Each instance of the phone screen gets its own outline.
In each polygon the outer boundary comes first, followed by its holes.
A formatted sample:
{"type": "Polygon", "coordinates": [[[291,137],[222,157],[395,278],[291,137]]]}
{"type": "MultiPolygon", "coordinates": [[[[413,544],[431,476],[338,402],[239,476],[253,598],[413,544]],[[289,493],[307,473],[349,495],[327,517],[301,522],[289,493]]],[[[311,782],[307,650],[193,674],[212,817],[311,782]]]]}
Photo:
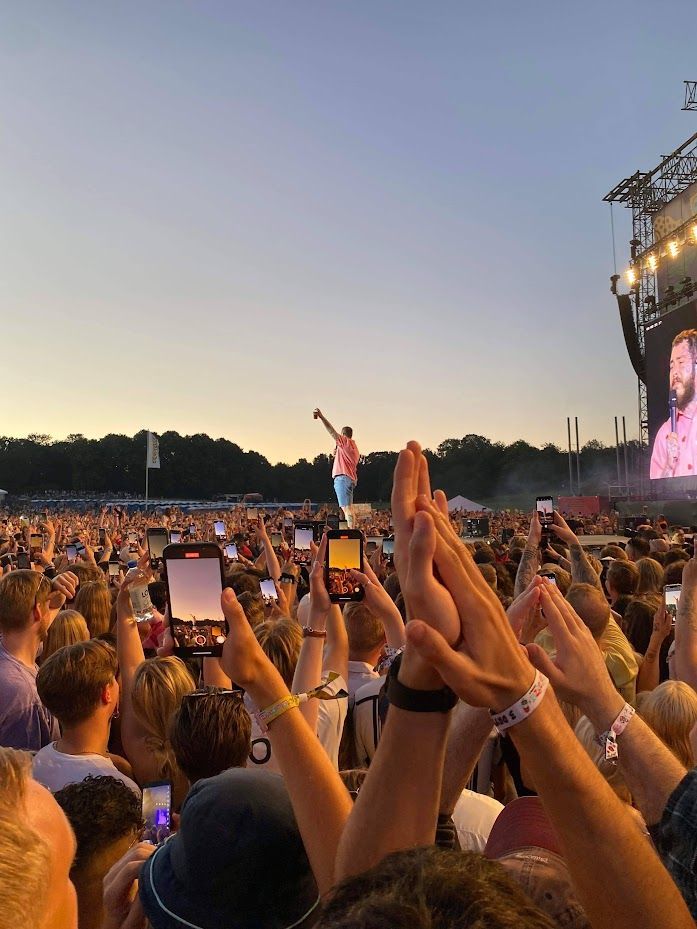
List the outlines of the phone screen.
{"type": "Polygon", "coordinates": [[[555,574],[551,572],[547,573],[541,573],[540,576],[546,578],[556,586],[557,586],[557,579],[555,574]]]}
{"type": "Polygon", "coordinates": [[[150,556],[153,559],[161,559],[165,547],[168,543],[168,533],[165,528],[154,530],[149,530],[147,534],[147,543],[150,556]]]}
{"type": "Polygon", "coordinates": [[[546,526],[552,524],[554,520],[554,503],[552,497],[538,497],[536,501],[536,508],[541,524],[546,526]]]}
{"type": "Polygon", "coordinates": [[[386,556],[393,556],[395,544],[394,539],[387,539],[387,538],[383,540],[383,554],[386,556]]]}
{"type": "Polygon", "coordinates": [[[216,537],[220,538],[224,538],[226,534],[224,522],[219,520],[214,522],[214,530],[216,537]]]}
{"type": "Polygon", "coordinates": [[[144,824],[142,840],[157,845],[163,842],[171,834],[171,816],[172,790],[170,781],[143,786],[142,803],[142,813],[144,824]]]}
{"type": "Polygon", "coordinates": [[[311,544],[313,540],[313,529],[310,527],[296,527],[294,531],[294,560],[299,563],[308,563],[310,559],[311,549],[311,544]]]}
{"type": "Polygon", "coordinates": [[[99,528],[99,544],[103,547],[106,543],[106,532],[104,528],[99,528]]]}
{"type": "Polygon", "coordinates": [[[238,561],[238,554],[237,545],[233,543],[230,543],[225,546],[225,553],[227,558],[232,561],[238,561]]]}
{"type": "Polygon", "coordinates": [[[219,655],[227,634],[227,623],[223,614],[220,600],[222,591],[221,567],[219,557],[202,557],[199,551],[186,552],[184,558],[166,558],[166,567],[172,634],[177,648],[191,650],[198,654],[211,654],[215,649],[219,655]]]}
{"type": "Polygon", "coordinates": [[[66,546],[66,551],[68,562],[71,563],[75,562],[77,558],[77,549],[74,544],[70,544],[66,546]]]}
{"type": "Polygon", "coordinates": [[[264,579],[260,581],[261,593],[265,606],[278,601],[278,596],[275,585],[273,580],[269,579],[264,579]]]}
{"type": "Polygon", "coordinates": [[[170,533],[170,542],[176,544],[180,543],[181,541],[182,532],[179,530],[172,530],[170,533]]]}
{"type": "Polygon", "coordinates": [[[17,565],[18,569],[31,569],[31,562],[29,554],[26,552],[17,552],[17,565]]]}
{"type": "Polygon", "coordinates": [[[246,508],[246,517],[248,522],[254,522],[258,521],[259,515],[258,508],[246,508]]]}
{"type": "Polygon", "coordinates": [[[294,522],[294,521],[292,517],[284,517],[283,521],[283,525],[284,527],[289,528],[293,526],[294,522]]]}
{"type": "Polygon", "coordinates": [[[133,531],[129,531],[127,537],[128,542],[131,544],[137,544],[138,538],[137,532],[133,531]]]}
{"type": "Polygon", "coordinates": [[[32,533],[30,537],[30,549],[33,551],[41,551],[43,544],[43,536],[39,534],[32,533]]]}
{"type": "Polygon", "coordinates": [[[330,596],[352,599],[362,588],[350,577],[350,569],[362,570],[361,547],[363,541],[359,538],[347,538],[335,539],[330,537],[327,541],[327,588],[330,596]]]}
{"type": "Polygon", "coordinates": [[[680,598],[682,585],[680,584],[675,584],[673,585],[667,585],[664,589],[665,603],[666,611],[671,615],[673,624],[675,624],[677,615],[677,609],[680,598]]]}
{"type": "Polygon", "coordinates": [[[111,561],[108,564],[108,570],[109,576],[114,577],[119,575],[120,567],[119,562],[111,561]]]}
{"type": "Polygon", "coordinates": [[[270,540],[273,547],[277,548],[281,546],[283,539],[282,534],[277,532],[272,532],[270,536],[270,540]]]}

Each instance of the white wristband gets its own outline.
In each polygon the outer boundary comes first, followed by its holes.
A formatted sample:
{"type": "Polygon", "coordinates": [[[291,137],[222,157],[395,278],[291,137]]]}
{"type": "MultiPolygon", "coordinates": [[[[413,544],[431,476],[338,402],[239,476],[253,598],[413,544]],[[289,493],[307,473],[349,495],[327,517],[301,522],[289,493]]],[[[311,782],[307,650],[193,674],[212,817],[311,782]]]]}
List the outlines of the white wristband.
{"type": "Polygon", "coordinates": [[[534,681],[529,689],[517,702],[507,709],[498,713],[490,711],[493,723],[500,734],[504,731],[529,717],[539,704],[548,687],[548,680],[541,672],[536,671],[534,681]]]}
{"type": "Polygon", "coordinates": [[[617,763],[618,754],[617,737],[621,735],[635,714],[635,710],[630,704],[626,703],[611,726],[607,731],[596,737],[596,741],[604,750],[605,760],[617,763]]]}

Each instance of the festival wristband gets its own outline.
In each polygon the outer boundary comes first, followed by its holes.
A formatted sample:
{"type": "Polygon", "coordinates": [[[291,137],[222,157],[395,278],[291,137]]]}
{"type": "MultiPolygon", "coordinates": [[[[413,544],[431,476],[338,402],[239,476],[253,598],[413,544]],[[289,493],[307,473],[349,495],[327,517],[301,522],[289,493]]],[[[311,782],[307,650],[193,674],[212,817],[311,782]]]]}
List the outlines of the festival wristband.
{"type": "Polygon", "coordinates": [[[596,741],[604,750],[604,756],[606,760],[616,763],[618,758],[618,754],[617,737],[622,734],[634,715],[636,710],[626,702],[619,714],[608,730],[596,737],[596,741]]]}
{"type": "Polygon", "coordinates": [[[541,672],[536,671],[535,677],[530,688],[519,700],[506,710],[497,713],[490,711],[493,723],[497,730],[501,733],[526,719],[537,708],[547,689],[549,681],[541,672]]]}
{"type": "Polygon", "coordinates": [[[268,732],[268,727],[270,723],[288,711],[297,707],[311,699],[330,700],[336,700],[348,697],[348,693],[342,685],[343,678],[336,672],[330,671],[323,678],[319,685],[305,693],[295,694],[290,694],[271,705],[265,709],[253,712],[262,733],[268,732]]]}

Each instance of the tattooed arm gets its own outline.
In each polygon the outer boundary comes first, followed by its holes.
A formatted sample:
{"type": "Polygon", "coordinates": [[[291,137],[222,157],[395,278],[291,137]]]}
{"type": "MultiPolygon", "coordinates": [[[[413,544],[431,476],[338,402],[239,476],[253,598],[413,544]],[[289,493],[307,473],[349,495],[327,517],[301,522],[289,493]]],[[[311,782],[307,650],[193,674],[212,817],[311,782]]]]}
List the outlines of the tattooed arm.
{"type": "Polygon", "coordinates": [[[541,540],[541,526],[537,512],[533,512],[526,547],[522,555],[517,571],[514,589],[514,597],[519,597],[527,588],[540,567],[539,554],[539,548],[541,540]]]}
{"type": "Polygon", "coordinates": [[[560,514],[555,511],[554,516],[554,523],[551,527],[556,536],[562,540],[570,549],[570,557],[572,582],[589,584],[602,591],[602,586],[599,576],[588,559],[577,537],[560,514]]]}
{"type": "Polygon", "coordinates": [[[675,674],[678,679],[697,689],[697,559],[693,558],[685,565],[682,578],[682,590],[678,604],[675,631],[675,674]]]}

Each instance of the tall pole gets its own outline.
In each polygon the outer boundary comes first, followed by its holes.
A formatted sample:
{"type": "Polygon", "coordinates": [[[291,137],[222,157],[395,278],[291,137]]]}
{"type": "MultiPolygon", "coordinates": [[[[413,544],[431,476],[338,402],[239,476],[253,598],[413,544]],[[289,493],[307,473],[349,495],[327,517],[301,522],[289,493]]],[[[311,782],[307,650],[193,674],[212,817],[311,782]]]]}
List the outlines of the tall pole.
{"type": "Polygon", "coordinates": [[[145,478],[145,508],[147,511],[148,501],[148,495],[149,487],[148,489],[149,473],[148,446],[149,446],[149,432],[146,432],[146,455],[145,478]]]}
{"type": "Polygon", "coordinates": [[[572,450],[570,417],[567,417],[568,450],[569,478],[569,493],[572,497],[574,494],[573,479],[572,450]]]}
{"type": "Polygon", "coordinates": [[[618,485],[621,485],[621,471],[620,458],[619,443],[618,422],[618,418],[616,415],[614,418],[615,425],[616,445],[617,480],[618,485]]]}
{"type": "Polygon", "coordinates": [[[627,489],[627,493],[629,496],[628,462],[628,451],[626,433],[626,427],[625,416],[622,417],[623,429],[624,455],[625,473],[625,481],[627,489]]]}
{"type": "Polygon", "coordinates": [[[576,445],[577,467],[577,494],[580,495],[581,493],[580,458],[579,435],[578,422],[578,417],[575,417],[575,425],[576,445]]]}

